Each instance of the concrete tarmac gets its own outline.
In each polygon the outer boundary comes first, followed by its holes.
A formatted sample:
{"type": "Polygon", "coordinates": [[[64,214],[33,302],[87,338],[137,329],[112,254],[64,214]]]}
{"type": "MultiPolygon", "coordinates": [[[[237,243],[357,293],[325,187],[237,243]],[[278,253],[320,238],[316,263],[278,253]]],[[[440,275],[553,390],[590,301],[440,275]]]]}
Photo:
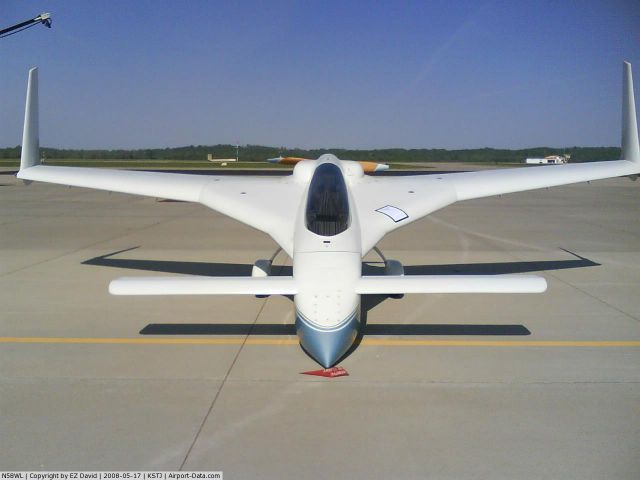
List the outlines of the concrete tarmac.
{"type": "MultiPolygon", "coordinates": [[[[299,372],[319,368],[297,345],[289,329],[294,320],[291,301],[282,297],[113,297],[106,292],[109,281],[117,276],[182,274],[248,275],[255,259],[270,257],[276,247],[270,237],[199,205],[41,184],[25,187],[12,176],[0,174],[0,470],[222,470],[226,478],[372,478],[503,479],[577,478],[638,479],[640,473],[640,185],[623,178],[459,203],[388,235],[379,246],[388,257],[403,261],[408,273],[539,273],[549,281],[548,292],[536,295],[407,295],[402,299],[369,300],[368,333],[359,347],[341,363],[350,376],[332,379],[304,376],[299,372]]],[[[275,261],[285,272],[291,261],[282,253],[275,261]]]]}

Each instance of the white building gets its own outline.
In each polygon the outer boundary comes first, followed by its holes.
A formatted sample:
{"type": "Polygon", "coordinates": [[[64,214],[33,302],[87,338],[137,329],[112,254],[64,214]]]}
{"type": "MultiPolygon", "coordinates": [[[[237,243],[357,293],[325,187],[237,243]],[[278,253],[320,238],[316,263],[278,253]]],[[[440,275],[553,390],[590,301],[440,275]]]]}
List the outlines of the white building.
{"type": "Polygon", "coordinates": [[[563,164],[568,163],[569,159],[570,159],[570,155],[552,155],[542,158],[527,158],[525,161],[526,164],[563,164]]]}
{"type": "Polygon", "coordinates": [[[215,158],[214,159],[213,154],[207,154],[207,160],[211,162],[220,163],[232,162],[236,162],[238,160],[235,158],[215,158]]]}

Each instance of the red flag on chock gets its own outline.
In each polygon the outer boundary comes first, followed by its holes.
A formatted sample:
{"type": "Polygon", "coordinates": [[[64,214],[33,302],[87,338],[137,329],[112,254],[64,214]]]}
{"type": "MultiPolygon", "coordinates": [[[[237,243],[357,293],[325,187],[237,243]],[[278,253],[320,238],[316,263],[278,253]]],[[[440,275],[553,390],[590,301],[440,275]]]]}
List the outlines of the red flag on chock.
{"type": "Polygon", "coordinates": [[[343,376],[349,376],[348,372],[342,367],[332,367],[332,368],[316,370],[312,371],[301,372],[302,374],[309,375],[319,376],[331,378],[343,376]]]}

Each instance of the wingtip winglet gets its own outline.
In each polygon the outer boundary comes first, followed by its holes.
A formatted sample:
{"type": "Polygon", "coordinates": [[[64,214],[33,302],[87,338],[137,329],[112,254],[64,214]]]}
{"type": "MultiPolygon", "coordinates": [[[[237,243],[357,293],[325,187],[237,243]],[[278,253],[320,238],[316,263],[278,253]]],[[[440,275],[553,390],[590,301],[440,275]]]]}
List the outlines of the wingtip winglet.
{"type": "Polygon", "coordinates": [[[27,91],[22,145],[20,167],[21,171],[40,163],[39,132],[38,93],[38,68],[33,66],[29,71],[27,91]]]}
{"type": "Polygon", "coordinates": [[[633,83],[632,70],[630,62],[624,60],[623,65],[623,94],[622,117],[622,140],[621,144],[622,150],[622,159],[636,163],[640,163],[640,147],[638,135],[637,122],[633,83]]]}

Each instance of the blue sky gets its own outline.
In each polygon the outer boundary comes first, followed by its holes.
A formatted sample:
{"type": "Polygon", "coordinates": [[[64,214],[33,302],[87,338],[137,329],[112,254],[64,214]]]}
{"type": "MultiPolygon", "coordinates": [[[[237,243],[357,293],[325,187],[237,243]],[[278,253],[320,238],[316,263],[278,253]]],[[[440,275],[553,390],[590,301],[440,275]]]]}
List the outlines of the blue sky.
{"type": "Polygon", "coordinates": [[[47,146],[77,148],[136,148],[225,143],[257,144],[277,146],[376,148],[447,148],[618,145],[620,134],[621,61],[632,61],[640,85],[640,1],[458,1],[383,2],[321,1],[287,2],[141,1],[1,0],[0,26],[4,27],[46,11],[53,13],[53,29],[40,26],[0,40],[0,147],[20,144],[27,71],[30,66],[40,66],[41,143],[47,146]]]}

